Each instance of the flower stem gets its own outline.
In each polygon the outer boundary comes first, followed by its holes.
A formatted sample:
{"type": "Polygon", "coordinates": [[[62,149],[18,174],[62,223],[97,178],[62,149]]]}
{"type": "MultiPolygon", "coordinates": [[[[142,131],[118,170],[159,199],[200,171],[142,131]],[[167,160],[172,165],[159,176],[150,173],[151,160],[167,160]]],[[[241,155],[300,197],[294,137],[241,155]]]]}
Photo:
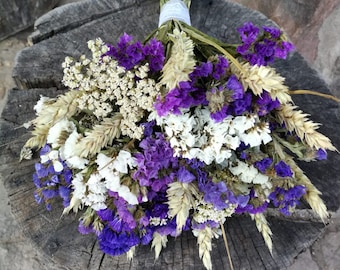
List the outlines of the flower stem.
{"type": "Polygon", "coordinates": [[[199,33],[190,29],[188,27],[184,27],[184,31],[190,36],[195,39],[207,44],[213,47],[225,55],[229,61],[230,60],[240,71],[244,71],[243,70],[239,62],[227,51],[222,47],[215,42],[208,38],[204,36],[199,33]]]}
{"type": "Polygon", "coordinates": [[[230,253],[229,247],[228,245],[226,233],[222,222],[220,222],[220,224],[221,228],[224,241],[224,242],[226,249],[229,262],[230,268],[231,270],[235,270],[234,269],[230,253]]]}
{"type": "Polygon", "coordinates": [[[288,94],[292,95],[303,94],[307,94],[319,96],[336,101],[336,102],[340,103],[340,99],[336,97],[331,95],[325,94],[310,90],[292,90],[288,92],[290,93],[288,94]]]}

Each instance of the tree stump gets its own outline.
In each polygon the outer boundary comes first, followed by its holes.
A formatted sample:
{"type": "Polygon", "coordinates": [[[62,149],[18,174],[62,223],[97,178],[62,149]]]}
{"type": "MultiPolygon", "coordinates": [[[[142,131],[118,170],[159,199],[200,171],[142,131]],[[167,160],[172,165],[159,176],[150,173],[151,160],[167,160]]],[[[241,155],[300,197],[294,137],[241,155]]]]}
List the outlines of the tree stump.
{"type": "Polygon", "coordinates": [[[0,0],[0,40],[19,32],[33,25],[34,22],[37,18],[53,8],[57,4],[59,0],[0,0]]]}
{"type": "MultiPolygon", "coordinates": [[[[10,89],[7,102],[0,120],[0,167],[5,186],[8,193],[13,213],[26,234],[38,248],[59,264],[62,269],[204,269],[198,255],[196,238],[189,233],[185,233],[180,237],[170,240],[157,261],[154,261],[154,255],[149,246],[137,247],[136,256],[132,262],[128,262],[125,256],[113,257],[104,254],[100,251],[95,237],[81,235],[77,232],[78,218],[72,214],[61,218],[62,208],[61,202],[53,203],[50,213],[42,206],[37,205],[33,197],[34,185],[32,181],[35,160],[18,162],[21,148],[30,135],[28,131],[22,128],[22,124],[34,118],[33,107],[40,95],[53,97],[66,91],[61,83],[62,73],[61,63],[67,55],[78,57],[83,53],[88,53],[87,40],[101,37],[105,42],[115,43],[124,31],[142,40],[149,32],[157,27],[159,12],[159,1],[155,0],[136,1],[132,0],[88,0],[57,8],[38,20],[35,32],[30,36],[34,45],[21,51],[17,56],[13,76],[19,89],[10,89]]],[[[273,231],[273,257],[269,252],[253,221],[247,216],[232,217],[227,221],[226,229],[231,254],[235,269],[286,269],[297,255],[312,244],[321,235],[325,225],[307,215],[310,212],[302,207],[294,218],[290,219],[268,213],[267,217],[273,231]]],[[[238,42],[236,29],[248,20],[258,25],[274,25],[263,15],[236,4],[221,0],[193,1],[191,9],[192,24],[199,29],[219,39],[233,43],[238,42]]],[[[323,198],[330,210],[337,210],[340,203],[338,193],[340,189],[340,156],[331,152],[327,161],[301,165],[316,186],[323,192],[323,198]]],[[[340,147],[340,140],[336,134],[340,130],[339,107],[335,102],[315,96],[294,96],[295,102],[306,112],[312,114],[312,120],[325,124],[319,130],[331,138],[336,147],[340,147]]],[[[287,78],[286,83],[291,89],[310,89],[329,94],[328,88],[315,71],[311,69],[298,53],[293,53],[287,61],[279,61],[274,64],[278,71],[287,78]]],[[[214,269],[229,269],[228,260],[222,238],[213,242],[212,260],[214,269]]]]}

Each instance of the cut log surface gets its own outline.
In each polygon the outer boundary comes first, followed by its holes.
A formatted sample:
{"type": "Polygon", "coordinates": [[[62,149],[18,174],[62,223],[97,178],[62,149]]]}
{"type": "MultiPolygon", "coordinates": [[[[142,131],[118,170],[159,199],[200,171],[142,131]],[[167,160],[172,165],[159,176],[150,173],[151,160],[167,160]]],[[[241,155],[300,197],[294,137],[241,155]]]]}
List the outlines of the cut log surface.
{"type": "Polygon", "coordinates": [[[40,16],[53,8],[57,4],[59,0],[0,0],[0,40],[17,33],[33,25],[34,21],[40,16]]]}
{"type": "MultiPolygon", "coordinates": [[[[9,197],[13,213],[26,234],[39,249],[60,265],[61,269],[204,269],[198,254],[196,238],[189,233],[185,233],[180,237],[170,240],[157,261],[154,260],[154,255],[149,246],[139,247],[133,262],[128,262],[124,256],[116,257],[105,255],[99,250],[98,243],[93,235],[80,235],[77,230],[78,216],[71,214],[61,218],[62,208],[61,202],[55,202],[50,213],[42,206],[37,205],[33,197],[34,185],[31,179],[35,160],[18,162],[21,148],[30,135],[21,125],[35,117],[33,107],[40,95],[53,97],[65,91],[61,83],[62,75],[61,63],[67,55],[77,57],[84,53],[89,53],[86,41],[99,37],[110,43],[115,43],[124,31],[142,40],[149,32],[157,27],[159,10],[158,1],[108,0],[89,0],[68,5],[54,10],[39,19],[36,24],[36,31],[30,36],[34,45],[23,50],[18,54],[13,74],[19,88],[9,91],[7,103],[0,119],[0,169],[9,197]]],[[[322,223],[297,215],[297,219],[286,219],[276,216],[267,216],[273,232],[273,257],[269,253],[260,234],[248,216],[231,217],[227,222],[226,228],[231,254],[235,269],[286,269],[297,255],[312,244],[320,235],[325,227],[322,223]]],[[[211,1],[192,1],[191,13],[192,25],[205,32],[221,40],[231,43],[238,42],[236,28],[249,20],[258,25],[274,25],[265,16],[236,4],[221,0],[211,1]]],[[[337,210],[340,204],[338,193],[340,189],[340,158],[338,154],[329,153],[329,160],[316,163],[300,164],[306,173],[323,194],[323,198],[330,210],[337,210]]],[[[306,112],[311,114],[314,121],[322,123],[320,131],[331,138],[336,147],[340,148],[340,141],[337,133],[340,129],[339,108],[337,104],[329,100],[313,96],[294,96],[294,101],[306,112]]],[[[310,89],[329,94],[327,87],[315,71],[311,69],[298,53],[293,53],[287,61],[279,61],[274,64],[280,73],[287,78],[286,83],[291,89],[310,89]]],[[[222,238],[213,242],[212,260],[214,269],[229,269],[227,256],[222,238]]]]}

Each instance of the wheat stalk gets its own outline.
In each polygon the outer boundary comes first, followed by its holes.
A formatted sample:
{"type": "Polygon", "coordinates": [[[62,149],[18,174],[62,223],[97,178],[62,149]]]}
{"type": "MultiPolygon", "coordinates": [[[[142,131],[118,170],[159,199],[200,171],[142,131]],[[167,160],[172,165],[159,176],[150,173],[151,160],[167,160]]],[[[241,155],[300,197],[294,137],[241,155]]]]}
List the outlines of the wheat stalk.
{"type": "Polygon", "coordinates": [[[163,247],[164,248],[165,248],[168,240],[166,235],[162,235],[157,232],[154,232],[153,237],[152,246],[150,247],[154,248],[155,252],[155,259],[156,261],[159,257],[160,253],[163,247]]]}
{"type": "Polygon", "coordinates": [[[195,198],[198,194],[198,190],[196,186],[192,183],[172,182],[174,183],[169,184],[169,188],[167,190],[167,194],[169,209],[168,215],[172,218],[176,216],[177,229],[176,227],[177,234],[181,233],[183,227],[186,223],[189,213],[190,209],[195,205],[195,198]]]}
{"type": "Polygon", "coordinates": [[[263,213],[259,213],[255,214],[250,214],[251,217],[254,221],[255,219],[256,226],[258,230],[262,235],[265,242],[271,254],[272,254],[272,249],[273,245],[271,237],[272,236],[272,232],[265,217],[263,213]]]}
{"type": "Polygon", "coordinates": [[[338,151],[332,144],[329,138],[315,130],[319,128],[320,124],[315,123],[308,119],[308,114],[303,113],[301,110],[294,110],[298,107],[288,103],[288,104],[284,104],[280,106],[277,110],[277,116],[280,123],[282,124],[284,123],[286,127],[290,132],[295,131],[299,138],[305,142],[309,147],[316,149],[327,149],[333,151],[338,151]]]}
{"type": "Polygon", "coordinates": [[[212,229],[208,226],[207,226],[203,229],[198,231],[197,240],[197,241],[199,248],[199,256],[203,263],[203,264],[207,270],[212,270],[212,265],[210,253],[212,249],[212,240],[213,234],[212,229]]]}
{"type": "Polygon", "coordinates": [[[109,118],[104,118],[100,125],[95,125],[92,131],[85,133],[85,137],[81,139],[75,147],[74,152],[75,155],[81,157],[87,157],[94,154],[98,153],[105,147],[112,144],[112,143],[115,138],[119,138],[120,134],[120,124],[122,117],[120,113],[116,113],[113,117],[109,118]]]}

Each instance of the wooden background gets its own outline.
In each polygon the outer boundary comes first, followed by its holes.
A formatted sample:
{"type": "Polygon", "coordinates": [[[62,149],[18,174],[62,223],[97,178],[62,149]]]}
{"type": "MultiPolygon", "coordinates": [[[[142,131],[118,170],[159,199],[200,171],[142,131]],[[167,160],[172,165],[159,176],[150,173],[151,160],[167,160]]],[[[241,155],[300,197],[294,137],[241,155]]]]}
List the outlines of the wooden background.
{"type": "MultiPolygon", "coordinates": [[[[41,94],[47,96],[56,96],[64,91],[60,82],[62,77],[61,63],[67,54],[76,57],[83,53],[88,52],[86,42],[99,36],[105,41],[114,43],[125,31],[141,40],[152,30],[157,27],[159,10],[158,1],[144,1],[122,0],[118,1],[100,0],[89,0],[55,9],[39,20],[35,32],[30,36],[34,45],[23,50],[17,57],[13,75],[19,89],[12,89],[9,93],[8,100],[0,119],[0,168],[11,203],[12,211],[28,237],[55,262],[59,262],[62,269],[141,269],[145,267],[152,269],[203,269],[198,254],[195,238],[189,233],[168,242],[168,246],[161,254],[159,260],[155,262],[149,246],[138,248],[136,257],[131,264],[125,260],[125,256],[115,257],[104,255],[100,252],[95,237],[79,235],[77,231],[77,218],[72,214],[60,220],[62,209],[60,202],[55,203],[51,212],[46,211],[44,207],[36,204],[33,197],[34,186],[31,179],[35,160],[18,163],[19,152],[29,134],[21,125],[34,117],[33,107],[41,94]]],[[[243,216],[232,218],[227,222],[227,232],[235,269],[283,269],[290,265],[294,257],[314,242],[323,231],[324,225],[316,221],[301,210],[295,221],[278,216],[267,216],[274,234],[274,257],[271,256],[255,226],[249,217],[243,216]]],[[[261,14],[223,0],[209,1],[193,1],[191,11],[192,25],[217,38],[231,43],[238,42],[236,29],[246,21],[251,21],[258,25],[274,24],[261,14]]],[[[301,165],[316,185],[323,193],[323,198],[330,210],[337,210],[340,204],[338,194],[340,185],[339,172],[339,155],[331,153],[328,161],[301,165]]],[[[320,130],[332,139],[336,147],[340,146],[339,138],[336,133],[340,130],[339,117],[339,107],[335,102],[312,96],[294,96],[294,100],[305,111],[311,114],[314,121],[324,123],[320,130]]],[[[295,53],[286,61],[278,61],[275,66],[281,74],[287,78],[286,83],[293,89],[311,89],[326,93],[330,93],[325,84],[307,64],[299,54],[295,53]]],[[[222,239],[214,241],[214,250],[212,256],[214,269],[228,269],[227,257],[222,239]]]]}

